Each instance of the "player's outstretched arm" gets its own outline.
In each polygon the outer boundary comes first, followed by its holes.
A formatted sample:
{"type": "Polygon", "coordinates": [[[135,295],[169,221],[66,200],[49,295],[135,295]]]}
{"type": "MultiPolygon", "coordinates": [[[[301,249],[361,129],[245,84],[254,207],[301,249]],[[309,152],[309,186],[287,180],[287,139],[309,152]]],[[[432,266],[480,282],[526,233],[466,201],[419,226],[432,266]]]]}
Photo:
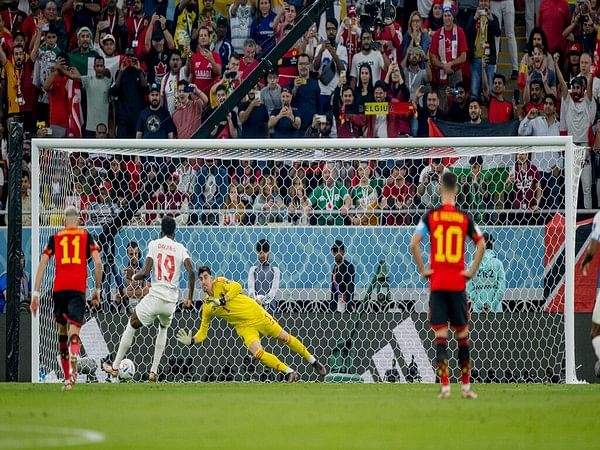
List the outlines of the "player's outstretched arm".
{"type": "Polygon", "coordinates": [[[592,239],[587,249],[583,260],[581,264],[581,269],[584,276],[588,276],[588,272],[587,268],[594,257],[597,250],[598,245],[598,241],[592,239]]]}
{"type": "Polygon", "coordinates": [[[195,286],[196,279],[196,275],[190,258],[186,258],[184,261],[184,266],[188,274],[188,297],[184,302],[183,307],[187,309],[191,308],[193,304],[193,297],[195,286]]]}
{"type": "Polygon", "coordinates": [[[35,277],[34,288],[31,294],[31,310],[33,315],[35,316],[39,307],[40,291],[42,280],[44,274],[49,261],[49,256],[44,253],[41,257],[40,260],[35,277]]]}
{"type": "Polygon", "coordinates": [[[135,281],[140,281],[146,278],[151,272],[153,265],[153,261],[151,257],[146,257],[146,259],[144,265],[141,270],[134,274],[131,279],[135,281]]]}
{"type": "Polygon", "coordinates": [[[103,272],[103,265],[99,253],[96,249],[91,255],[94,263],[95,279],[95,288],[94,292],[92,296],[92,305],[97,307],[100,303],[101,299],[101,291],[103,272]]]}
{"type": "Polygon", "coordinates": [[[200,344],[206,339],[208,332],[210,322],[212,317],[209,310],[210,310],[209,305],[205,304],[202,309],[201,323],[199,329],[195,335],[190,331],[183,329],[179,329],[177,333],[176,338],[179,342],[185,345],[200,344]]]}

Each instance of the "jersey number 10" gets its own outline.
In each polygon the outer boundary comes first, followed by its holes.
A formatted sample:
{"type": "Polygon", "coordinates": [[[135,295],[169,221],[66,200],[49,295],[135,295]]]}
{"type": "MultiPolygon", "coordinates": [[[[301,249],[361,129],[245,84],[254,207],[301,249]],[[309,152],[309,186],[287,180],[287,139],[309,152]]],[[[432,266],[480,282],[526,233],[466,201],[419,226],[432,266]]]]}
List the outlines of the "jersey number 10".
{"type": "Polygon", "coordinates": [[[434,257],[436,262],[458,263],[462,257],[464,240],[462,228],[454,225],[447,227],[443,225],[438,225],[435,229],[433,235],[436,241],[436,251],[434,257]]]}
{"type": "Polygon", "coordinates": [[[173,255],[164,255],[160,252],[157,256],[157,272],[156,277],[157,281],[163,281],[171,282],[173,279],[175,271],[175,260],[173,255]]]}

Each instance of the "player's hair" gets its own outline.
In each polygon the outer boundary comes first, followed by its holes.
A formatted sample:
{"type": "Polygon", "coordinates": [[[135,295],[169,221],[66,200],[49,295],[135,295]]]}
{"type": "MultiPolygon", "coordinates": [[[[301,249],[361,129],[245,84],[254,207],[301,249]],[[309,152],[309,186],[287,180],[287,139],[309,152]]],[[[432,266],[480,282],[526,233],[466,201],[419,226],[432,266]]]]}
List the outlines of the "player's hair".
{"type": "Polygon", "coordinates": [[[257,242],[256,247],[256,251],[258,252],[262,251],[265,252],[269,252],[270,250],[270,244],[268,240],[266,239],[261,239],[257,242]]]}
{"type": "Polygon", "coordinates": [[[210,275],[212,275],[211,269],[208,266],[204,265],[205,266],[200,266],[198,269],[198,276],[201,276],[202,273],[207,273],[210,275]]]}
{"type": "Polygon", "coordinates": [[[79,213],[78,209],[74,206],[68,206],[65,210],[64,215],[65,213],[65,217],[79,217],[79,213]]]}
{"type": "Polygon", "coordinates": [[[440,180],[440,184],[445,191],[452,192],[457,188],[457,177],[454,173],[450,172],[447,172],[443,173],[440,180]]]}
{"type": "Polygon", "coordinates": [[[175,234],[176,226],[175,220],[170,216],[164,216],[161,222],[161,230],[163,234],[168,236],[172,236],[175,234]]]}
{"type": "Polygon", "coordinates": [[[128,247],[132,247],[130,248],[137,249],[139,247],[138,243],[135,241],[130,241],[127,246],[128,247]]]}

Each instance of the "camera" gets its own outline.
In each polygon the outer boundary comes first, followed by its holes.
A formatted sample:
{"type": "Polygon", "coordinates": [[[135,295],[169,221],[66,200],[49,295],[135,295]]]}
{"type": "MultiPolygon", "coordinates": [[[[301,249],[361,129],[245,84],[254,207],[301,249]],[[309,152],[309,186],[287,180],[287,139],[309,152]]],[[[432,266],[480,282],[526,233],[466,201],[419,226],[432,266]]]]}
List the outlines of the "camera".
{"type": "Polygon", "coordinates": [[[193,93],[194,91],[194,87],[192,85],[188,85],[184,87],[184,93],[193,93]]]}

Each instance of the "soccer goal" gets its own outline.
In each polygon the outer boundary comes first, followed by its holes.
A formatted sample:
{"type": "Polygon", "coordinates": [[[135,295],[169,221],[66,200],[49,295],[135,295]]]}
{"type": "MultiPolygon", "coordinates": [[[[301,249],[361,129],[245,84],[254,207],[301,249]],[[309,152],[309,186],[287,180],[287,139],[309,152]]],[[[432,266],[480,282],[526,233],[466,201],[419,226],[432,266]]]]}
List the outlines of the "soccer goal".
{"type": "MultiPolygon", "coordinates": [[[[427,209],[439,205],[439,175],[445,171],[456,172],[459,182],[458,206],[468,211],[488,237],[489,255],[500,262],[482,268],[468,288],[471,311],[473,377],[475,382],[576,382],[574,332],[575,213],[577,186],[586,150],[574,146],[570,137],[524,138],[220,140],[32,140],[32,207],[31,254],[34,272],[47,239],[62,223],[62,212],[67,205],[80,207],[82,224],[92,232],[102,247],[104,265],[103,302],[99,309],[89,308],[82,332],[82,379],[104,381],[100,359],[113,357],[128,317],[147,289],[147,283],[130,284],[123,276],[126,268],[144,261],[148,241],[159,237],[161,216],[171,213],[178,224],[177,239],[187,247],[196,267],[208,264],[216,274],[238,281],[266,307],[284,328],[300,338],[331,370],[333,379],[373,382],[434,382],[435,349],[427,318],[428,285],[417,273],[408,248],[415,225],[427,209]],[[269,262],[251,282],[248,273],[257,263],[257,242],[268,240],[269,262]]],[[[273,380],[277,377],[254,362],[232,328],[215,318],[206,341],[201,347],[183,348],[173,337],[178,328],[198,329],[201,291],[198,285],[193,310],[177,309],[158,376],[168,381],[273,380]]],[[[47,381],[62,378],[57,358],[57,335],[52,318],[52,264],[43,282],[41,313],[34,321],[32,341],[32,376],[47,381]]],[[[137,365],[136,379],[143,380],[150,367],[156,328],[139,332],[128,355],[137,365]]],[[[306,364],[273,340],[265,339],[262,344],[299,370],[304,380],[315,379],[306,364]]],[[[475,246],[468,244],[466,260],[470,264],[475,246]]],[[[186,298],[183,279],[180,298],[186,298]]]]}

